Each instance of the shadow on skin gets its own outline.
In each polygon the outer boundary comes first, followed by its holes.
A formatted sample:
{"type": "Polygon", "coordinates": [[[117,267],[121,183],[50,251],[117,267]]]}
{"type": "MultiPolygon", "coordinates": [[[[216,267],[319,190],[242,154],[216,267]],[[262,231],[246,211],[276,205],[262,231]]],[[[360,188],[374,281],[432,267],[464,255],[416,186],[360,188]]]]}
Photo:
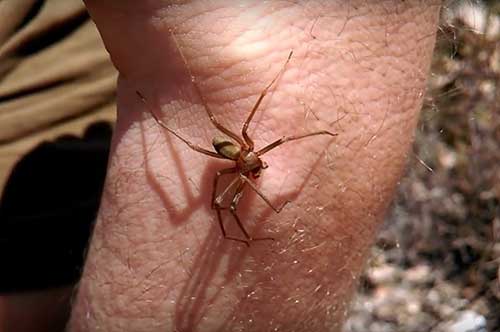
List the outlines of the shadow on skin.
{"type": "Polygon", "coordinates": [[[69,316],[71,297],[74,285],[80,277],[85,255],[85,251],[98,209],[105,176],[112,130],[110,123],[98,122],[88,127],[82,138],[69,135],[61,136],[53,141],[43,142],[30,151],[15,165],[5,186],[0,204],[0,259],[2,266],[0,277],[0,312],[6,319],[0,330],[11,331],[62,331],[69,316]]]}
{"type": "MultiPolygon", "coordinates": [[[[145,154],[146,175],[153,188],[158,194],[165,205],[167,213],[170,218],[181,218],[181,221],[187,221],[198,208],[203,207],[209,211],[208,215],[212,215],[211,220],[205,222],[212,222],[212,226],[206,238],[201,240],[199,244],[198,254],[186,269],[188,276],[178,297],[175,318],[175,328],[182,330],[194,330],[206,314],[211,305],[221,296],[225,286],[235,281],[242,269],[244,262],[261,260],[270,251],[277,252],[283,248],[282,242],[291,240],[282,238],[285,233],[276,234],[276,242],[261,241],[253,242],[249,249],[242,243],[224,239],[217,221],[215,210],[211,209],[212,182],[217,170],[227,167],[233,163],[216,161],[208,164],[201,178],[202,185],[199,189],[199,194],[195,196],[190,188],[189,181],[186,176],[185,167],[173,148],[171,140],[176,139],[169,134],[165,133],[170,152],[174,156],[175,172],[183,184],[182,194],[186,196],[186,208],[180,210],[176,209],[170,198],[171,193],[166,192],[162,187],[153,171],[148,165],[148,158],[145,154]],[[224,277],[218,284],[214,284],[215,277],[219,275],[228,255],[227,270],[223,272],[224,277]],[[249,255],[255,257],[255,260],[247,259],[249,255]]],[[[256,236],[263,236],[262,231],[265,222],[275,212],[267,205],[259,209],[259,220],[252,220],[253,208],[256,199],[261,200],[251,189],[247,188],[238,209],[238,214],[251,235],[256,236]]],[[[310,171],[299,186],[294,192],[280,196],[277,200],[280,201],[288,199],[293,201],[306,185],[314,171],[320,165],[322,158],[321,154],[311,167],[310,171]]],[[[229,234],[242,237],[241,231],[235,224],[233,217],[224,210],[223,220],[229,234]]],[[[252,285],[247,289],[254,289],[267,280],[269,274],[257,272],[253,276],[252,280],[247,280],[245,284],[252,285]]],[[[240,303],[234,308],[227,311],[237,313],[239,307],[245,305],[240,303]]],[[[244,299],[247,295],[243,289],[237,298],[244,299]]],[[[231,323],[229,317],[226,322],[222,322],[221,328],[231,323]]],[[[226,183],[236,175],[226,175],[226,183]]],[[[224,183],[220,183],[218,192],[224,189],[224,183]]],[[[265,170],[264,177],[261,181],[265,181],[265,170]]],[[[269,266],[273,263],[268,261],[269,266]]]]}
{"type": "MultiPolygon", "coordinates": [[[[175,226],[180,226],[189,222],[201,208],[205,209],[208,220],[199,220],[195,222],[208,222],[212,224],[205,238],[196,238],[199,242],[196,246],[196,256],[184,264],[180,253],[156,266],[140,282],[147,285],[149,276],[177,258],[185,266],[186,276],[176,301],[175,320],[175,328],[183,331],[195,330],[215,302],[222,296],[226,286],[238,282],[249,286],[235,295],[240,301],[226,311],[227,317],[221,317],[221,328],[232,325],[233,313],[237,315],[240,308],[247,305],[246,299],[248,290],[257,289],[268,282],[269,272],[262,271],[263,258],[268,267],[277,262],[264,257],[273,255],[294,244],[288,236],[291,232],[286,231],[270,234],[263,232],[264,224],[275,212],[264,203],[259,203],[259,208],[254,212],[255,199],[261,200],[248,186],[238,208],[238,216],[252,237],[275,236],[276,241],[255,241],[249,249],[242,243],[224,239],[217,220],[216,211],[211,209],[212,184],[217,171],[235,165],[230,161],[219,161],[187,148],[185,152],[214,160],[208,162],[201,176],[200,184],[192,182],[188,176],[189,167],[180,156],[176,146],[182,146],[182,142],[152,121],[147,126],[140,120],[143,158],[146,180],[160,200],[163,207],[161,214],[175,226]],[[151,158],[154,145],[165,148],[154,153],[166,153],[172,162],[168,171],[152,165],[151,158]],[[167,191],[165,183],[171,177],[177,184],[175,191],[167,191]],[[248,276],[241,276],[241,271],[248,268],[243,266],[249,262],[254,273],[248,276]],[[159,131],[156,139],[144,134],[146,130],[159,131]],[[199,185],[198,191],[192,189],[199,185]],[[183,202],[180,207],[177,201],[183,202]]],[[[272,200],[273,204],[278,205],[286,200],[294,201],[320,165],[323,157],[320,153],[316,160],[312,159],[307,174],[301,178],[301,183],[291,192],[272,200]]],[[[243,238],[241,231],[229,211],[222,211],[224,224],[228,235],[243,238]]],[[[133,121],[139,121],[139,114],[128,114],[128,123],[123,124],[126,129],[133,121]]],[[[219,184],[218,193],[224,190],[224,184],[237,174],[223,176],[226,180],[219,184]]],[[[159,110],[153,98],[146,96],[151,108],[159,110]]],[[[181,95],[176,97],[188,104],[193,101],[181,95]]],[[[325,150],[335,141],[325,139],[325,150]]],[[[260,181],[265,181],[267,171],[263,170],[263,178],[256,182],[258,188],[260,181]]],[[[294,149],[295,143],[285,144],[285,149],[294,149]]],[[[172,289],[162,289],[165,298],[172,289]]],[[[271,198],[280,193],[270,192],[271,198]]],[[[136,97],[131,91],[128,95],[136,97]]],[[[150,116],[145,110],[143,115],[150,116]]],[[[290,206],[284,209],[294,208],[290,206]]],[[[183,137],[188,140],[188,136],[183,137]]]]}
{"type": "Polygon", "coordinates": [[[43,142],[22,158],[15,166],[5,186],[0,204],[0,260],[3,266],[0,276],[0,292],[6,292],[51,287],[75,282],[79,278],[84,257],[84,252],[99,205],[105,175],[112,129],[108,123],[102,122],[89,126],[82,138],[68,135],[60,137],[52,142],[43,142]]]}

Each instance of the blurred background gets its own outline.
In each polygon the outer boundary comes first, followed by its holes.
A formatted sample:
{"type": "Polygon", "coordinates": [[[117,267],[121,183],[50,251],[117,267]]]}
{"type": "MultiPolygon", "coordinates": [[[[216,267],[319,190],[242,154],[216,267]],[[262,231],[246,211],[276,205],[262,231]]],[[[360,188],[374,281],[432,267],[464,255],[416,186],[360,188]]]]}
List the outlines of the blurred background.
{"type": "MultiPolygon", "coordinates": [[[[500,5],[498,1],[452,1],[444,4],[439,32],[425,104],[406,175],[402,180],[391,212],[373,250],[373,254],[362,279],[344,332],[421,332],[475,332],[500,331],[500,166],[500,5]]],[[[61,331],[68,316],[70,301],[84,261],[85,249],[98,208],[105,172],[115,114],[115,83],[117,75],[110,62],[99,36],[82,3],[77,0],[1,0],[0,5],[0,161],[0,331],[61,331]]]]}
{"type": "Polygon", "coordinates": [[[345,332],[418,332],[422,331],[443,332],[473,332],[500,331],[500,97],[500,1],[451,1],[443,5],[427,94],[406,176],[401,181],[392,210],[373,250],[373,256],[361,282],[351,315],[345,328],[345,332]]]}

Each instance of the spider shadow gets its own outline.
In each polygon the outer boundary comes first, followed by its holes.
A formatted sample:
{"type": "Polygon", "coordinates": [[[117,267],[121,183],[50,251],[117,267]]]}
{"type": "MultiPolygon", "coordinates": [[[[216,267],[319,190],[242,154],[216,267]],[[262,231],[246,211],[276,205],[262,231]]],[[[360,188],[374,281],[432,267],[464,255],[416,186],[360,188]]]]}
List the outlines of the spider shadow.
{"type": "MultiPolygon", "coordinates": [[[[186,200],[186,207],[180,210],[174,203],[158,179],[148,161],[149,150],[145,144],[144,156],[147,180],[161,199],[170,218],[178,219],[177,225],[189,219],[201,207],[211,215],[211,226],[203,239],[199,239],[197,254],[185,268],[188,275],[177,298],[174,320],[174,324],[177,330],[186,331],[195,330],[204,317],[206,317],[213,303],[216,303],[218,298],[224,295],[224,289],[228,286],[240,283],[251,286],[236,291],[237,299],[244,299],[248,290],[269,282],[267,272],[261,272],[263,267],[275,264],[275,254],[280,251],[289,239],[277,238],[277,242],[255,241],[249,249],[242,243],[224,239],[221,233],[215,212],[211,207],[211,199],[213,178],[218,170],[232,166],[231,164],[206,157],[209,161],[204,168],[197,194],[193,193],[192,184],[186,173],[186,166],[173,145],[173,138],[166,132],[159,137],[164,138],[174,165],[176,172],[182,186],[181,190],[186,200]],[[255,271],[251,280],[239,281],[243,265],[249,263],[254,265],[244,268],[255,271]]],[[[261,200],[248,186],[238,208],[238,214],[251,235],[260,234],[265,222],[276,212],[266,205],[259,209],[258,219],[252,220],[254,200],[261,200]]],[[[291,192],[272,200],[274,204],[285,199],[294,201],[307,184],[309,180],[321,163],[322,154],[313,162],[309,171],[298,186],[291,192]]],[[[234,219],[226,210],[223,217],[229,234],[242,237],[240,230],[236,227],[234,219]]],[[[248,303],[242,300],[235,307],[230,309],[234,314],[221,323],[221,331],[231,323],[231,318],[243,311],[248,303]]],[[[227,182],[238,174],[225,175],[227,182]]],[[[224,182],[219,185],[218,192],[224,189],[224,182]]],[[[262,180],[265,181],[266,174],[264,171],[262,180]]],[[[332,141],[325,149],[334,142],[332,141]]]]}
{"type": "MultiPolygon", "coordinates": [[[[201,220],[201,222],[210,222],[211,225],[202,239],[198,238],[196,255],[190,259],[185,268],[187,275],[177,296],[174,320],[175,329],[181,331],[191,331],[196,329],[220,297],[227,296],[224,290],[229,289],[236,292],[228,295],[237,297],[237,304],[232,308],[227,308],[233,315],[227,315],[226,321],[221,321],[221,330],[231,323],[231,319],[241,314],[248,302],[244,301],[249,289],[259,288],[263,284],[269,284],[269,272],[263,271],[263,267],[276,265],[276,255],[290,243],[290,239],[277,237],[276,242],[256,241],[248,248],[242,243],[224,239],[219,228],[215,211],[211,207],[212,184],[216,171],[234,165],[205,156],[209,160],[202,171],[200,185],[196,193],[187,172],[188,168],[176,147],[176,138],[162,130],[153,143],[145,136],[146,126],[142,123],[143,156],[146,179],[160,199],[168,217],[176,227],[187,222],[197,210],[205,209],[210,220],[201,220]],[[164,147],[173,164],[167,173],[169,177],[175,178],[180,185],[177,194],[167,191],[161,181],[161,177],[150,162],[151,150],[156,146],[164,147]],[[243,268],[254,271],[249,278],[241,274],[243,268]],[[172,195],[180,196],[184,206],[177,205],[172,195]],[[238,284],[249,285],[248,287],[234,289],[238,284]],[[156,140],[161,140],[163,144],[156,144],[156,140]]],[[[263,204],[259,206],[258,218],[252,218],[255,199],[261,200],[248,186],[238,208],[238,214],[251,235],[256,236],[262,231],[265,222],[274,212],[271,208],[263,204]]],[[[271,201],[275,204],[286,199],[294,201],[307,184],[309,180],[319,166],[323,155],[319,155],[316,161],[311,160],[311,166],[301,182],[293,191],[271,201]]],[[[229,234],[244,238],[228,211],[224,211],[224,221],[229,234]]],[[[224,183],[220,183],[219,192],[224,189],[224,183]]],[[[227,180],[238,174],[224,176],[227,180]]],[[[293,149],[293,145],[287,145],[286,149],[293,149]]],[[[192,150],[185,153],[199,154],[192,150]]],[[[262,180],[265,180],[266,172],[264,171],[262,180]]],[[[284,232],[276,235],[284,235],[284,232]]],[[[157,125],[152,123],[152,127],[157,125]]]]}
{"type": "MultiPolygon", "coordinates": [[[[292,237],[287,238],[277,238],[275,244],[268,250],[262,250],[259,254],[258,259],[253,261],[253,266],[246,268],[254,271],[252,280],[246,280],[242,282],[248,293],[259,288],[273,289],[271,288],[276,285],[270,285],[270,273],[273,274],[273,271],[267,272],[259,272],[276,264],[277,259],[277,255],[280,255],[280,261],[289,261],[290,259],[284,257],[290,246],[294,245],[292,237]],[[269,285],[267,288],[265,285],[269,285]]],[[[244,300],[245,294],[242,293],[241,300],[235,305],[230,314],[226,315],[227,319],[219,326],[218,331],[222,332],[232,329],[231,323],[237,318],[239,313],[252,312],[256,309],[249,308],[250,304],[244,300]]],[[[294,191],[284,195],[282,198],[291,200],[291,205],[307,185],[315,171],[321,165],[322,155],[319,155],[318,158],[311,163],[310,171],[303,177],[303,180],[294,191]]],[[[266,208],[261,215],[260,220],[255,222],[260,225],[274,213],[273,209],[266,208]]],[[[242,259],[234,264],[231,268],[239,271],[243,261],[242,259]]],[[[325,152],[335,142],[332,139],[325,147],[325,152]]],[[[273,294],[266,294],[266,297],[271,298],[273,294]]],[[[279,234],[285,235],[283,232],[279,234]]],[[[290,255],[294,255],[292,252],[290,255]]]]}
{"type": "MultiPolygon", "coordinates": [[[[206,210],[213,215],[212,224],[207,235],[199,245],[198,255],[192,260],[188,278],[179,295],[175,315],[175,329],[182,331],[194,331],[217,298],[222,296],[226,285],[230,285],[240,271],[246,257],[250,255],[260,257],[263,251],[267,251],[269,247],[268,241],[254,241],[249,248],[243,243],[226,239],[222,236],[215,212],[211,207],[211,203],[208,198],[203,205],[206,210]],[[223,278],[215,279],[224,268],[223,278]]],[[[257,199],[256,194],[250,190],[246,191],[238,208],[238,214],[248,230],[252,235],[260,232],[263,226],[261,220],[256,221],[254,227],[248,227],[253,203],[257,199]]],[[[243,234],[235,225],[235,221],[228,211],[223,211],[223,221],[229,234],[243,239],[243,234]]],[[[223,164],[218,162],[208,164],[202,177],[212,179],[216,171],[222,168],[223,164]]],[[[211,181],[203,181],[203,186],[200,191],[207,198],[212,191],[211,181]]],[[[237,174],[227,175],[228,180],[238,176],[237,174]]],[[[219,188],[219,192],[224,189],[223,183],[219,188]]],[[[268,206],[266,210],[272,211],[268,206]]]]}
{"type": "MultiPolygon", "coordinates": [[[[249,248],[241,243],[224,239],[218,226],[215,211],[211,208],[209,199],[204,204],[206,209],[211,211],[214,215],[213,224],[207,236],[200,244],[200,249],[197,256],[192,261],[189,276],[178,297],[175,319],[175,329],[182,331],[192,331],[197,329],[198,325],[206,315],[217,298],[223,295],[225,286],[238,282],[248,286],[237,291],[238,297],[237,305],[230,309],[232,313],[219,327],[220,332],[230,329],[231,319],[244,310],[247,303],[244,299],[250,290],[256,289],[260,285],[270,282],[268,272],[261,272],[265,266],[272,266],[275,262],[275,254],[283,248],[281,243],[289,239],[278,239],[274,242],[262,241],[253,242],[249,248]],[[253,262],[244,269],[253,269],[252,280],[237,281],[243,266],[248,262],[253,262]],[[215,279],[221,269],[225,269],[223,276],[214,284],[215,279]],[[249,255],[256,259],[248,259],[249,255]]],[[[260,211],[259,216],[253,223],[253,227],[249,228],[254,200],[261,200],[251,189],[247,188],[238,209],[238,214],[251,235],[260,234],[265,223],[275,212],[267,205],[260,211]]],[[[279,196],[279,201],[287,199],[292,201],[297,198],[313,174],[315,169],[320,166],[321,156],[313,163],[308,174],[295,191],[279,196]]],[[[218,163],[210,163],[205,170],[203,178],[214,176],[218,163]]],[[[224,219],[226,227],[236,223],[228,212],[224,219]]],[[[200,192],[205,193],[212,192],[208,181],[204,181],[205,185],[200,192]]],[[[227,227],[231,231],[239,231],[237,227],[227,227]]],[[[223,190],[224,186],[221,186],[219,190],[223,190]]]]}
{"type": "MultiPolygon", "coordinates": [[[[155,173],[149,161],[149,154],[152,152],[147,149],[147,144],[143,144],[145,174],[148,183],[158,195],[167,213],[171,223],[178,225],[189,219],[194,212],[203,204],[203,198],[208,193],[205,188],[201,189],[198,196],[195,196],[191,188],[190,181],[185,172],[186,168],[183,163],[178,153],[174,147],[172,135],[167,132],[163,131],[161,135],[164,139],[165,145],[161,145],[167,147],[169,156],[172,159],[174,167],[169,170],[169,174],[174,168],[176,171],[176,178],[179,178],[181,195],[185,198],[185,206],[182,210],[172,200],[159,180],[160,176],[155,173]]],[[[144,132],[148,129],[142,128],[141,133],[143,142],[147,142],[144,132]]]]}
{"type": "MultiPolygon", "coordinates": [[[[177,226],[189,220],[195,211],[203,208],[212,218],[208,233],[198,246],[198,254],[186,268],[190,277],[182,288],[178,298],[175,319],[176,328],[183,331],[194,330],[208,308],[221,294],[223,287],[213,286],[213,282],[225,261],[225,257],[230,255],[223,281],[219,286],[230,283],[241,269],[241,263],[250,251],[255,251],[255,245],[249,249],[242,243],[224,239],[219,227],[215,212],[211,207],[211,200],[213,180],[215,175],[218,170],[230,167],[234,164],[218,160],[205,156],[209,160],[204,169],[201,178],[201,185],[198,189],[198,195],[192,192],[192,184],[186,173],[187,168],[184,164],[173,144],[174,138],[166,131],[157,136],[166,143],[160,145],[167,147],[169,156],[172,160],[173,167],[169,170],[169,174],[175,172],[175,177],[179,179],[181,186],[179,193],[185,201],[185,207],[180,209],[171,198],[172,194],[165,189],[150,162],[151,149],[144,134],[147,128],[143,127],[141,131],[143,144],[143,154],[146,179],[160,199],[171,222],[177,226]],[[208,293],[209,288],[218,288],[212,295],[208,293]]],[[[238,212],[244,223],[256,194],[248,190],[239,206],[238,212]]],[[[224,219],[226,226],[231,226],[234,221],[229,213],[225,213],[224,219]]],[[[233,227],[228,227],[229,232],[233,233],[240,230],[233,227]]],[[[223,177],[227,180],[238,175],[233,174],[223,177]]],[[[219,191],[224,189],[224,180],[219,187],[219,191]]],[[[236,233],[235,235],[243,238],[243,234],[236,233]]],[[[253,228],[250,233],[255,232],[259,228],[253,228]]]]}

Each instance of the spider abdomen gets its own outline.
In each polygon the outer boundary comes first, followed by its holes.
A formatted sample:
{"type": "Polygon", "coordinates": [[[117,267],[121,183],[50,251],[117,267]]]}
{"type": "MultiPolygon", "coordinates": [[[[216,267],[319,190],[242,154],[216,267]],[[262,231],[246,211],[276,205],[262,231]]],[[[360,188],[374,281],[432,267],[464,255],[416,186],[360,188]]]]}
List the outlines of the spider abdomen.
{"type": "Polygon", "coordinates": [[[222,156],[235,161],[239,159],[241,151],[239,146],[234,143],[228,139],[224,137],[219,136],[215,136],[212,141],[212,144],[217,153],[222,156]]]}

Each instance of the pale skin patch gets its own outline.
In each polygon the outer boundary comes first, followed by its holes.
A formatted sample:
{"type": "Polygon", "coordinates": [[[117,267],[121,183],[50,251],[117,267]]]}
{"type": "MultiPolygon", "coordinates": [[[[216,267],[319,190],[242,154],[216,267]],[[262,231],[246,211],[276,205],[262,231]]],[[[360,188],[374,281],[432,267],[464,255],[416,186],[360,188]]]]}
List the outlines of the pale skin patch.
{"type": "Polygon", "coordinates": [[[156,114],[142,93],[136,92],[138,96],[157,123],[161,127],[183,142],[191,149],[197,152],[213,158],[229,160],[234,161],[234,166],[217,171],[214,180],[212,191],[211,208],[215,210],[222,234],[225,239],[241,242],[249,246],[252,241],[267,240],[275,240],[271,237],[254,237],[249,234],[237,213],[237,207],[243,196],[243,190],[248,186],[278,215],[290,201],[286,201],[278,206],[273,205],[267,196],[251,180],[259,178],[262,170],[266,169],[268,166],[260,157],[285,143],[295,141],[314,136],[324,135],[333,137],[337,134],[324,130],[302,134],[282,137],[254,152],[255,146],[254,142],[247,132],[249,126],[264,98],[285,69],[294,52],[290,52],[282,69],[264,89],[261,93],[242,126],[241,137],[221,124],[213,114],[209,106],[206,102],[186,59],[173,32],[170,33],[172,37],[186,68],[211,122],[222,133],[230,137],[215,136],[212,142],[215,152],[203,148],[191,142],[177,133],[163,122],[156,114]],[[223,211],[229,211],[245,238],[234,237],[228,234],[224,225],[223,211]],[[219,180],[223,175],[236,175],[232,181],[218,194],[219,180]],[[230,204],[225,206],[223,202],[228,195],[232,195],[230,199],[230,204]]]}

